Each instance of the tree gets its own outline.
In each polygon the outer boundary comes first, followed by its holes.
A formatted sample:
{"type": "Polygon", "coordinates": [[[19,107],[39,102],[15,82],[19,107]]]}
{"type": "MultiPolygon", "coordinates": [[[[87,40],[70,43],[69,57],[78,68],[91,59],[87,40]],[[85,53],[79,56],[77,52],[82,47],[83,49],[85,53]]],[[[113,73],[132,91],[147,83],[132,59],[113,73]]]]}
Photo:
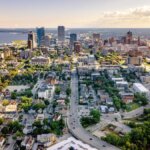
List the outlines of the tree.
{"type": "Polygon", "coordinates": [[[80,121],[81,121],[82,126],[86,128],[87,127],[94,124],[98,123],[100,120],[100,111],[95,109],[93,109],[92,111],[91,109],[90,116],[88,117],[82,117],[80,121]]]}
{"type": "Polygon", "coordinates": [[[8,125],[10,133],[11,132],[16,133],[18,131],[22,131],[23,126],[18,122],[20,121],[11,121],[8,125]]]}
{"type": "Polygon", "coordinates": [[[116,146],[120,146],[121,138],[117,135],[113,133],[109,133],[111,134],[107,134],[107,136],[103,138],[103,139],[109,143],[110,143],[116,146]]]}
{"type": "Polygon", "coordinates": [[[31,104],[32,102],[32,98],[29,98],[25,96],[22,96],[21,99],[22,103],[24,103],[31,104]]]}
{"type": "Polygon", "coordinates": [[[15,134],[16,139],[18,136],[19,138],[23,136],[23,133],[19,131],[18,130],[15,134]]]}
{"type": "Polygon", "coordinates": [[[0,125],[2,125],[4,121],[4,119],[2,118],[0,118],[0,125]]]}
{"type": "Polygon", "coordinates": [[[43,124],[48,126],[49,124],[49,122],[47,118],[43,120],[43,124]]]}
{"type": "Polygon", "coordinates": [[[17,93],[16,92],[12,92],[11,95],[11,99],[16,99],[17,97],[17,93]]]}
{"type": "Polygon", "coordinates": [[[5,135],[9,133],[9,128],[7,127],[3,127],[1,131],[3,135],[4,134],[5,135]]]}
{"type": "Polygon", "coordinates": [[[65,104],[68,105],[70,101],[67,97],[65,100],[65,104]]]}
{"type": "Polygon", "coordinates": [[[145,94],[144,93],[140,94],[141,93],[136,93],[135,96],[134,101],[138,103],[141,103],[143,105],[147,105],[148,104],[148,100],[145,94]]]}
{"type": "Polygon", "coordinates": [[[45,105],[49,105],[51,103],[47,100],[44,101],[45,105]]]}
{"type": "Polygon", "coordinates": [[[29,98],[25,96],[22,96],[21,99],[22,103],[21,104],[21,108],[24,109],[25,113],[26,111],[27,113],[30,108],[32,104],[32,98],[29,98]]]}
{"type": "Polygon", "coordinates": [[[91,110],[90,114],[93,118],[95,123],[98,123],[100,120],[100,115],[101,115],[99,110],[95,109],[94,109],[92,110],[91,110]]]}
{"type": "Polygon", "coordinates": [[[61,89],[58,85],[55,90],[56,95],[57,94],[60,94],[61,89]]]}
{"type": "Polygon", "coordinates": [[[33,123],[33,127],[36,126],[34,127],[41,128],[42,126],[42,125],[40,121],[38,120],[37,120],[33,123]]]}
{"type": "Polygon", "coordinates": [[[121,100],[117,97],[116,96],[113,98],[113,102],[117,110],[119,110],[121,107],[121,100]]]}
{"type": "Polygon", "coordinates": [[[70,96],[71,92],[71,89],[69,88],[67,88],[66,91],[67,96],[70,96]]]}
{"type": "Polygon", "coordinates": [[[3,106],[5,106],[9,105],[9,100],[3,100],[2,103],[3,106]]]}
{"type": "Polygon", "coordinates": [[[34,105],[33,108],[34,110],[38,111],[40,109],[44,110],[46,107],[47,106],[43,103],[38,103],[34,105]]]}

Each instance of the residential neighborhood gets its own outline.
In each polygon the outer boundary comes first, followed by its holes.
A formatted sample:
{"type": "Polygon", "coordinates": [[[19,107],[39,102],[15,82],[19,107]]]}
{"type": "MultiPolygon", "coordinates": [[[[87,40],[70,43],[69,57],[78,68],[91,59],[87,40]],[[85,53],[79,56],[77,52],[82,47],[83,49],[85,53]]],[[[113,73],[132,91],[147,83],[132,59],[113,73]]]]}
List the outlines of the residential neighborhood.
{"type": "MultiPolygon", "coordinates": [[[[148,39],[140,39],[129,30],[125,35],[125,39],[111,38],[108,40],[101,38],[100,33],[90,33],[80,34],[80,39],[71,39],[74,35],[70,34],[70,39],[65,38],[65,35],[59,35],[57,40],[56,35],[52,35],[51,39],[48,35],[44,35],[38,34],[46,30],[40,27],[36,32],[28,32],[28,39],[26,43],[22,42],[15,43],[0,46],[0,150],[56,150],[60,149],[65,150],[73,150],[77,149],[86,150],[98,149],[103,150],[133,149],[142,150],[142,145],[146,150],[149,146],[149,130],[150,96],[150,65],[148,60],[150,48],[148,39]],[[143,134],[142,140],[139,136],[143,134]],[[35,46],[36,38],[38,42],[35,46]],[[140,132],[144,129],[144,133],[140,132]],[[140,135],[137,137],[133,136],[140,135]]],[[[64,27],[60,26],[57,31],[65,32],[64,27]]],[[[66,30],[67,36],[69,34],[66,30]]]]}

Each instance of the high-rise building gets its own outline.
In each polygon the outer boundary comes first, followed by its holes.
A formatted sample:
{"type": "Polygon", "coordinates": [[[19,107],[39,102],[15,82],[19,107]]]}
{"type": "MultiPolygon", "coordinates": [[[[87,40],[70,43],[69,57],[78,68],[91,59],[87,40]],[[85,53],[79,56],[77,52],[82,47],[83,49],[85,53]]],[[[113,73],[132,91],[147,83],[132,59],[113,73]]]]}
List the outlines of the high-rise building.
{"type": "Polygon", "coordinates": [[[70,46],[73,46],[75,41],[77,41],[77,34],[73,33],[71,34],[70,35],[70,46]]]}
{"type": "Polygon", "coordinates": [[[131,44],[132,40],[132,32],[130,31],[128,31],[126,37],[126,42],[127,44],[131,44]]]}
{"type": "Polygon", "coordinates": [[[63,26],[58,26],[58,41],[59,41],[63,42],[65,39],[65,27],[63,26]]]}
{"type": "Polygon", "coordinates": [[[41,46],[44,46],[49,47],[50,45],[51,36],[50,35],[46,35],[45,37],[44,35],[41,46]]]}
{"type": "Polygon", "coordinates": [[[30,31],[28,34],[28,48],[31,49],[36,48],[37,44],[36,41],[36,37],[34,33],[35,32],[30,31]]]}
{"type": "Polygon", "coordinates": [[[93,43],[99,43],[100,41],[100,34],[98,33],[93,33],[93,43]]]}
{"type": "Polygon", "coordinates": [[[78,53],[81,51],[81,43],[79,41],[75,41],[77,42],[74,42],[74,50],[77,54],[78,53]]]}
{"type": "Polygon", "coordinates": [[[45,34],[45,30],[42,26],[41,28],[37,28],[37,40],[38,46],[41,46],[43,38],[44,38],[45,34]]]}

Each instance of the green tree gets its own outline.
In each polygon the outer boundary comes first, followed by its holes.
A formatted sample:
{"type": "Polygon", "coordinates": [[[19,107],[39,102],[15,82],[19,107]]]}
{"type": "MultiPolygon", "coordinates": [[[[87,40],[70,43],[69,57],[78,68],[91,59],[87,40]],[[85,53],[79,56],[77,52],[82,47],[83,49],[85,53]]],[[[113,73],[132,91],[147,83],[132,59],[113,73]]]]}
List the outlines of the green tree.
{"type": "Polygon", "coordinates": [[[2,125],[4,121],[4,119],[2,118],[0,118],[0,125],[2,125]]]}
{"type": "Polygon", "coordinates": [[[70,101],[69,98],[66,98],[65,100],[65,104],[68,105],[70,101]]]}
{"type": "Polygon", "coordinates": [[[117,97],[116,96],[113,98],[113,102],[117,110],[119,110],[121,107],[121,100],[117,97]]]}
{"type": "Polygon", "coordinates": [[[100,121],[100,117],[101,115],[99,110],[95,109],[94,109],[92,110],[91,110],[90,114],[93,118],[95,123],[98,123],[100,121]]]}
{"type": "Polygon", "coordinates": [[[67,88],[66,91],[67,96],[70,96],[71,92],[71,88],[67,88]]]}
{"type": "Polygon", "coordinates": [[[58,85],[55,90],[56,95],[57,94],[60,94],[61,90],[61,89],[58,85]]]}
{"type": "Polygon", "coordinates": [[[3,106],[5,106],[9,105],[9,100],[3,100],[2,103],[3,106]]]}
{"type": "Polygon", "coordinates": [[[42,110],[46,108],[46,105],[43,103],[38,103],[34,105],[33,108],[34,110],[38,111],[39,109],[43,109],[42,110]]]}
{"type": "Polygon", "coordinates": [[[109,143],[110,143],[116,146],[120,146],[121,140],[121,138],[117,135],[113,133],[108,134],[105,138],[102,138],[109,143]]]}
{"type": "Polygon", "coordinates": [[[17,97],[17,93],[16,92],[12,92],[11,95],[11,99],[16,99],[17,97]]]}
{"type": "Polygon", "coordinates": [[[42,126],[41,122],[38,120],[37,120],[33,123],[33,127],[41,128],[42,126]]]}
{"type": "Polygon", "coordinates": [[[3,133],[1,134],[5,134],[3,135],[9,134],[9,128],[7,127],[3,127],[1,131],[3,133]]]}

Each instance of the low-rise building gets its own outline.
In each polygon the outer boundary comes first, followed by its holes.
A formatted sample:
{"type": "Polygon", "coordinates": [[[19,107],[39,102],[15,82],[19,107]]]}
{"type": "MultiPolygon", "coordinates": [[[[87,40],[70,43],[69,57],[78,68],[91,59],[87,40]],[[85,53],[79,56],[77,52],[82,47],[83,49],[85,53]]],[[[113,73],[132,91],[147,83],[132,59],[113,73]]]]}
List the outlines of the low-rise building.
{"type": "Polygon", "coordinates": [[[108,111],[108,106],[104,105],[101,105],[100,107],[100,111],[103,113],[107,113],[108,111]]]}
{"type": "Polygon", "coordinates": [[[134,94],[130,92],[128,93],[125,92],[121,92],[119,93],[123,102],[127,104],[130,103],[132,103],[134,99],[134,94]]]}
{"type": "Polygon", "coordinates": [[[119,90],[123,90],[128,89],[128,82],[124,81],[118,81],[116,82],[116,86],[119,90]]]}
{"type": "Polygon", "coordinates": [[[139,93],[143,94],[141,93],[145,94],[146,94],[146,95],[149,99],[150,93],[150,91],[140,83],[134,83],[133,85],[133,89],[135,93],[139,93]]]}
{"type": "Polygon", "coordinates": [[[48,99],[49,95],[49,93],[48,89],[39,89],[38,94],[38,98],[44,99],[48,99]]]}
{"type": "Polygon", "coordinates": [[[33,145],[35,141],[33,137],[31,136],[28,137],[27,135],[22,142],[21,145],[25,147],[26,149],[27,150],[32,150],[33,145]]]}
{"type": "Polygon", "coordinates": [[[150,76],[148,75],[146,76],[141,76],[140,78],[143,83],[150,83],[150,76]]]}
{"type": "Polygon", "coordinates": [[[2,147],[3,147],[6,140],[4,137],[0,136],[0,149],[2,149],[2,147]]]}
{"type": "Polygon", "coordinates": [[[55,144],[54,146],[47,148],[47,150],[59,150],[57,149],[62,150],[68,150],[72,148],[72,149],[77,150],[95,150],[97,149],[93,148],[90,146],[80,141],[75,139],[76,138],[71,137],[69,138],[68,139],[58,143],[59,144],[55,144]]]}
{"type": "Polygon", "coordinates": [[[17,112],[17,102],[16,101],[12,101],[6,106],[5,107],[5,112],[8,113],[17,112]]]}
{"type": "Polygon", "coordinates": [[[38,114],[36,118],[36,120],[38,120],[43,121],[45,117],[45,115],[43,114],[38,114]]]}
{"type": "Polygon", "coordinates": [[[36,56],[38,57],[33,57],[31,60],[31,64],[34,65],[41,65],[39,66],[43,65],[41,66],[45,65],[49,65],[50,63],[50,58],[48,57],[40,56],[36,56]]]}
{"type": "Polygon", "coordinates": [[[37,135],[37,141],[40,143],[44,143],[51,142],[52,145],[55,141],[56,143],[56,136],[53,134],[40,134],[42,135],[37,135]]]}
{"type": "Polygon", "coordinates": [[[134,65],[141,65],[142,63],[142,57],[140,56],[136,57],[128,57],[126,61],[127,64],[134,65]]]}

